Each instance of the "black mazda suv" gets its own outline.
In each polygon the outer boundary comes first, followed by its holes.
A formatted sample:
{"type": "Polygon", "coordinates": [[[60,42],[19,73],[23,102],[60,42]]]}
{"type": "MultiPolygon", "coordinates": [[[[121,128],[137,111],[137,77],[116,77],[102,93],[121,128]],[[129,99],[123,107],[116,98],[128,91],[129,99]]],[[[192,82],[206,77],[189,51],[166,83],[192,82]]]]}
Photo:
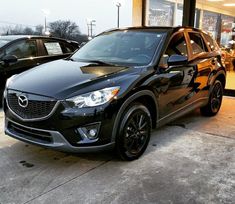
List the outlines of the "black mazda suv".
{"type": "Polygon", "coordinates": [[[220,49],[210,35],[197,29],[185,27],[134,27],[122,29],[109,30],[95,37],[69,58],[47,63],[8,79],[4,93],[5,133],[17,139],[34,144],[65,151],[80,152],[95,151],[113,148],[123,160],[134,160],[141,156],[147,147],[149,141],[152,128],[156,128],[173,120],[199,107],[204,116],[215,116],[220,108],[226,80],[226,75],[224,67],[221,61],[220,49]]]}

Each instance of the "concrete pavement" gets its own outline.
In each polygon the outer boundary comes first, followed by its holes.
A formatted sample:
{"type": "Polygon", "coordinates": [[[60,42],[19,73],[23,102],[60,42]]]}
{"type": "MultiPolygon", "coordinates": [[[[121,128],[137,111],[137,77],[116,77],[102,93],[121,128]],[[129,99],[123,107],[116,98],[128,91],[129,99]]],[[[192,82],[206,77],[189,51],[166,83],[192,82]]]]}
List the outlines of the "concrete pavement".
{"type": "MultiPolygon", "coordinates": [[[[2,127],[0,134],[0,204],[11,203],[107,203],[234,203],[235,199],[235,116],[235,99],[225,98],[221,111],[216,117],[211,118],[201,117],[198,110],[168,125],[153,131],[149,146],[145,154],[139,159],[132,162],[124,162],[117,159],[112,153],[74,154],[68,154],[49,150],[20,142],[4,135],[2,127]]],[[[0,123],[3,127],[3,117],[0,123]]]]}

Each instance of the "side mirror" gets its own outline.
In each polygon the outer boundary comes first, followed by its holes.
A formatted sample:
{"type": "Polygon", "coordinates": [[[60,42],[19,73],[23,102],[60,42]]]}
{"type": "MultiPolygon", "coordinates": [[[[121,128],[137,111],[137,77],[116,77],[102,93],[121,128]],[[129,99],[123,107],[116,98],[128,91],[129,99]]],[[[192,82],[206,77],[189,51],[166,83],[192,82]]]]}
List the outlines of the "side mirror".
{"type": "Polygon", "coordinates": [[[6,55],[8,56],[4,56],[1,60],[2,61],[6,64],[14,63],[18,61],[18,58],[14,55],[6,55]]]}
{"type": "Polygon", "coordinates": [[[168,62],[168,66],[173,66],[182,65],[186,65],[188,61],[188,57],[180,55],[171,55],[169,58],[167,64],[168,62]]]}

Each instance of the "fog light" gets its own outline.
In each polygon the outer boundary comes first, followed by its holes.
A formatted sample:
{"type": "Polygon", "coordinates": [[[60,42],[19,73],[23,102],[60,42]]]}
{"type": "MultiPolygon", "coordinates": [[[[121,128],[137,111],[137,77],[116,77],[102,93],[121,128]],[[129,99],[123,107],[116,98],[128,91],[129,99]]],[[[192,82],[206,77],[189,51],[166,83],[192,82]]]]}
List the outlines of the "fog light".
{"type": "Polygon", "coordinates": [[[81,136],[82,136],[83,140],[97,140],[98,135],[100,126],[100,123],[94,123],[96,124],[91,124],[84,127],[83,127],[77,129],[81,136]]]}
{"type": "Polygon", "coordinates": [[[88,133],[92,138],[96,136],[97,132],[97,129],[92,129],[88,131],[88,133]]]}

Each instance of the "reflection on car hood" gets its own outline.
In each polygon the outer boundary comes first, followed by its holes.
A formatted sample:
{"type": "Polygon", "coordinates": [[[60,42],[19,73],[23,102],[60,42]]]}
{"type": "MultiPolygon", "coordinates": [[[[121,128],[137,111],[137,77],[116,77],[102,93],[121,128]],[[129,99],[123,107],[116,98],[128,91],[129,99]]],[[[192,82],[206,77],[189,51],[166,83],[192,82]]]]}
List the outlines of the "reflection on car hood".
{"type": "Polygon", "coordinates": [[[84,63],[65,60],[59,60],[53,62],[47,63],[25,72],[14,77],[8,88],[25,92],[38,94],[46,96],[51,96],[57,98],[63,98],[68,96],[85,86],[95,86],[94,81],[102,80],[108,81],[114,75],[128,70],[127,67],[117,66],[106,66],[94,64],[84,63]]]}

